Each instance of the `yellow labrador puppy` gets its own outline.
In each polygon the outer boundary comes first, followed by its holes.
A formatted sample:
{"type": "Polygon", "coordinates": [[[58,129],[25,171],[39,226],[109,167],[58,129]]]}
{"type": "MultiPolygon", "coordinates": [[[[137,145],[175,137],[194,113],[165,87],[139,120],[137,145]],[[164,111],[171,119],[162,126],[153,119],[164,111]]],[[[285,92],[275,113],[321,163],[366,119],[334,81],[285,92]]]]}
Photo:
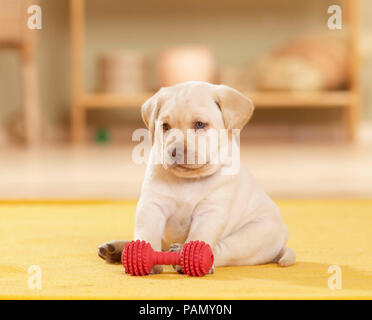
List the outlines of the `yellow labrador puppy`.
{"type": "MultiPolygon", "coordinates": [[[[181,250],[184,243],[193,240],[203,240],[211,246],[215,259],[214,266],[252,265],[276,262],[282,266],[292,265],[296,258],[295,253],[287,247],[288,231],[282,220],[279,208],[267,195],[251,174],[239,163],[239,153],[233,152],[238,146],[237,134],[249,120],[253,113],[254,107],[251,101],[236,90],[226,86],[193,81],[162,88],[142,106],[142,117],[153,138],[153,144],[136,212],[135,239],[145,240],[151,243],[154,250],[181,250]],[[217,134],[217,139],[201,139],[214,130],[217,134]],[[227,151],[228,156],[217,159],[222,150],[227,151]],[[189,143],[190,137],[194,138],[194,143],[189,143]]],[[[109,262],[119,262],[122,251],[128,241],[111,241],[100,246],[98,252],[99,256],[109,262]]],[[[162,266],[154,266],[152,273],[162,272],[162,266]]]]}

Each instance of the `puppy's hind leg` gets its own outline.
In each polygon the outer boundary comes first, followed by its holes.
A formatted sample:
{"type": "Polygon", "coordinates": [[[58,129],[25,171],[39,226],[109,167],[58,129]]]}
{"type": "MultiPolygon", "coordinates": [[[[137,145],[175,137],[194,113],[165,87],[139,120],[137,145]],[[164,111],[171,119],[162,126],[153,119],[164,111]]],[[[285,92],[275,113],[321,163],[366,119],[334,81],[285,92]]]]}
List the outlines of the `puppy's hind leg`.
{"type": "Polygon", "coordinates": [[[272,261],[278,263],[280,266],[285,267],[289,266],[295,263],[296,259],[296,255],[294,251],[290,248],[286,246],[280,251],[279,255],[272,261]]]}
{"type": "Polygon", "coordinates": [[[294,263],[295,259],[295,255],[293,251],[285,246],[288,236],[288,232],[285,226],[281,222],[267,221],[255,221],[247,224],[234,233],[218,241],[214,249],[215,263],[216,267],[222,266],[245,265],[253,265],[264,264],[273,262],[277,262],[282,266],[288,266],[294,263]]]}

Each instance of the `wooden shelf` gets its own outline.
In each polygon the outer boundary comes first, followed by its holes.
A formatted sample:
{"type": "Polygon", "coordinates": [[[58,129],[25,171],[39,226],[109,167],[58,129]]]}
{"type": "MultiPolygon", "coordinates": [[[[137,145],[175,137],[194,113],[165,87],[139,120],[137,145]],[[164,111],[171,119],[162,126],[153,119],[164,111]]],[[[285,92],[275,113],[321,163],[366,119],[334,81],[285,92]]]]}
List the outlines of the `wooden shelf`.
{"type": "MultiPolygon", "coordinates": [[[[357,95],[350,91],[334,91],[312,92],[281,92],[263,91],[259,92],[244,92],[254,103],[257,108],[302,108],[306,107],[313,108],[337,108],[346,107],[355,102],[357,95]]],[[[104,108],[138,108],[149,98],[155,93],[153,92],[142,92],[144,93],[122,95],[116,94],[93,93],[89,93],[82,96],[80,103],[85,109],[104,108]]]]}
{"type": "Polygon", "coordinates": [[[142,92],[144,93],[128,94],[123,95],[117,94],[93,93],[84,94],[80,103],[86,108],[137,108],[141,106],[144,102],[154,94],[154,92],[142,92]]]}
{"type": "MultiPolygon", "coordinates": [[[[346,34],[349,62],[349,77],[348,82],[351,90],[337,91],[307,92],[278,92],[268,91],[244,92],[247,96],[251,98],[257,108],[342,108],[342,121],[349,138],[353,139],[356,134],[360,109],[360,61],[358,49],[360,10],[358,0],[344,0],[345,18],[348,25],[348,30],[346,34]]],[[[72,58],[71,69],[71,81],[72,97],[71,101],[72,137],[75,143],[84,141],[84,135],[86,127],[86,113],[87,109],[132,108],[138,108],[155,92],[145,92],[137,94],[118,95],[86,92],[84,71],[85,15],[85,0],[70,0],[71,36],[71,54],[72,58]]]]}
{"type": "Polygon", "coordinates": [[[314,108],[323,107],[347,107],[354,101],[356,97],[353,91],[330,91],[308,92],[267,92],[263,91],[259,92],[244,92],[254,103],[257,107],[274,108],[281,108],[288,107],[292,108],[301,107],[301,108],[308,107],[314,108]]]}

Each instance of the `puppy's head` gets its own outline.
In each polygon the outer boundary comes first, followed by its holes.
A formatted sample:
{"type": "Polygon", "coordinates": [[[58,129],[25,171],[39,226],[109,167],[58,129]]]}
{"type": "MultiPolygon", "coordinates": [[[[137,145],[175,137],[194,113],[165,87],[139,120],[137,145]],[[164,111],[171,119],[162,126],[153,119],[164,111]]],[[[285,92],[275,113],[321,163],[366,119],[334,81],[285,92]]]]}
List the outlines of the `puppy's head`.
{"type": "Polygon", "coordinates": [[[252,115],[254,108],[252,102],[246,97],[236,90],[224,85],[215,85],[204,82],[196,82],[192,81],[179,84],[169,87],[162,88],[152,97],[145,102],[141,109],[143,120],[153,136],[155,152],[162,155],[163,166],[178,176],[191,178],[207,176],[216,172],[223,165],[215,160],[221,146],[219,135],[222,129],[226,129],[230,134],[233,129],[242,129],[252,115]]]}

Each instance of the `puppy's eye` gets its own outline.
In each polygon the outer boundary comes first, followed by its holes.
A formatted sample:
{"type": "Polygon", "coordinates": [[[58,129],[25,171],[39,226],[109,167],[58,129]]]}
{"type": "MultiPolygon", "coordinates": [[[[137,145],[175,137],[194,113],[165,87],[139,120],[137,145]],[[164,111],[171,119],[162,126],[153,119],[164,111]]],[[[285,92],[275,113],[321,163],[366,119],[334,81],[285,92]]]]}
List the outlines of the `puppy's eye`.
{"type": "Polygon", "coordinates": [[[166,131],[170,129],[170,125],[167,123],[163,123],[163,125],[162,126],[164,131],[166,131]]]}
{"type": "Polygon", "coordinates": [[[194,124],[194,129],[198,129],[197,130],[205,128],[207,125],[206,123],[200,121],[196,121],[194,124]]]}

